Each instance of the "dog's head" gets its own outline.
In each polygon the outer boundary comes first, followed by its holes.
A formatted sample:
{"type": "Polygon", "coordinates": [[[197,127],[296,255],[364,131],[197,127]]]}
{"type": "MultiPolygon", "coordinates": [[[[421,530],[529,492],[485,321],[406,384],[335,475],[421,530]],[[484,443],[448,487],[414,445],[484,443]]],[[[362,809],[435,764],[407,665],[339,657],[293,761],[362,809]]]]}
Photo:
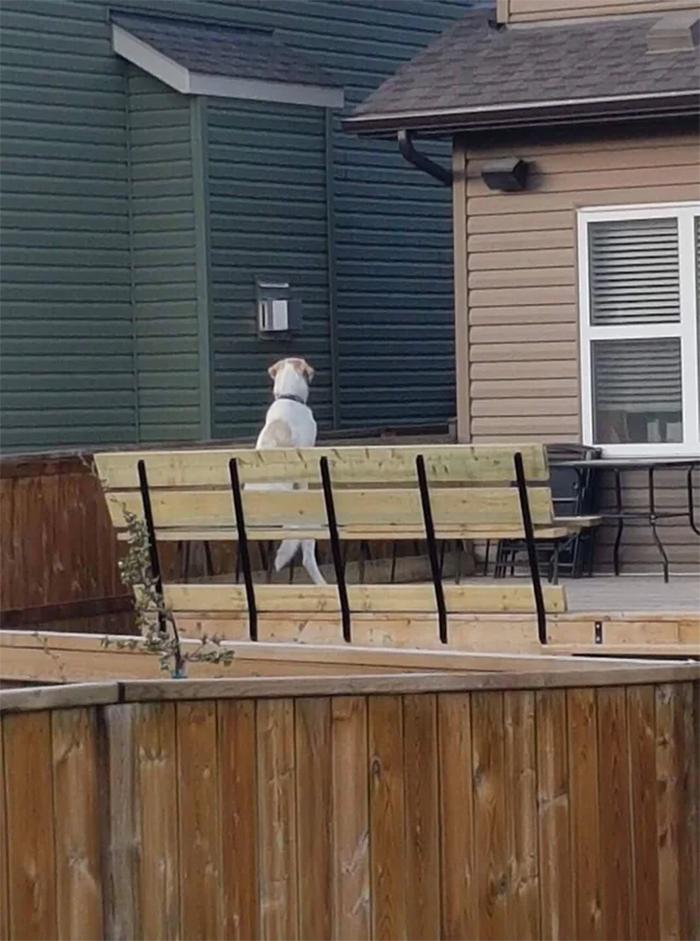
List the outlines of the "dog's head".
{"type": "Polygon", "coordinates": [[[305,402],[308,396],[308,387],[314,376],[314,369],[302,358],[293,357],[280,360],[271,366],[268,372],[273,381],[274,394],[278,396],[284,394],[297,396],[305,402]]]}

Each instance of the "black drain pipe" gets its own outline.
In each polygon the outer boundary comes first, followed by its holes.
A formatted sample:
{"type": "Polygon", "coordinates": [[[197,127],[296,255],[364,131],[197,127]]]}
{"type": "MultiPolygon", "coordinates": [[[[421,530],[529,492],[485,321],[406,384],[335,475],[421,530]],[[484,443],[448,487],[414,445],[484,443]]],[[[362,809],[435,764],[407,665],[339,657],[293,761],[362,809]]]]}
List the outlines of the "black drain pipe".
{"type": "Polygon", "coordinates": [[[397,138],[399,150],[406,160],[418,169],[429,174],[444,185],[451,187],[453,182],[453,175],[451,170],[442,166],[419,152],[414,148],[409,131],[402,130],[398,132],[397,138]]]}

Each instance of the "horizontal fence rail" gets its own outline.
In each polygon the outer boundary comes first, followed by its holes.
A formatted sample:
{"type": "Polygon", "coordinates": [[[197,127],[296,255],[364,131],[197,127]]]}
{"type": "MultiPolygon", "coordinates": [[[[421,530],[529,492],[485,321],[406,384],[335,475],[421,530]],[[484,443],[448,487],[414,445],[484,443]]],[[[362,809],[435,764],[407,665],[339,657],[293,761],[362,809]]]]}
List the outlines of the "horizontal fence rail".
{"type": "Polygon", "coordinates": [[[700,704],[697,666],[642,667],[564,676],[557,687],[546,688],[530,674],[514,676],[492,674],[268,680],[88,684],[71,688],[9,692],[2,695],[2,795],[0,803],[0,937],[5,938],[211,939],[578,938],[698,938],[698,763],[700,704]]]}

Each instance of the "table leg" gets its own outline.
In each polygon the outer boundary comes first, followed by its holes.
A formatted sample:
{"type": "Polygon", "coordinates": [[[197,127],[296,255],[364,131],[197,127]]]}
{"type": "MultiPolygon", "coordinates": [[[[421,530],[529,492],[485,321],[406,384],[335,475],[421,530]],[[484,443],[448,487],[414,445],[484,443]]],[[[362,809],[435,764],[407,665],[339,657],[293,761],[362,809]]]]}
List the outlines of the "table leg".
{"type": "Polygon", "coordinates": [[[617,577],[620,573],[619,556],[619,550],[622,538],[624,527],[622,494],[620,469],[616,468],[614,469],[616,500],[616,511],[618,515],[617,532],[613,552],[614,572],[617,577]]]}
{"type": "Polygon", "coordinates": [[[693,472],[699,465],[692,465],[688,468],[687,481],[688,515],[690,525],[695,534],[700,536],[700,529],[695,521],[695,517],[693,491],[693,483],[692,476],[693,472]]]}
{"type": "Polygon", "coordinates": [[[650,511],[649,520],[654,540],[661,554],[662,558],[664,582],[668,584],[669,578],[669,563],[666,551],[657,532],[655,502],[654,477],[654,468],[650,467],[648,471],[648,484],[649,506],[650,511]]]}

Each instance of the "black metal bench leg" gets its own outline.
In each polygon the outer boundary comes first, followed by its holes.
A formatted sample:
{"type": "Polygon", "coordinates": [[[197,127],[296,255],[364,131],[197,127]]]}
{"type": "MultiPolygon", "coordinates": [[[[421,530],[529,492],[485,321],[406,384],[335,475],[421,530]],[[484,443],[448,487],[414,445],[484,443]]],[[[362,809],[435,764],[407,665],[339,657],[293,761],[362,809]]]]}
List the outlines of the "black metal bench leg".
{"type": "Polygon", "coordinates": [[[351,619],[349,602],[345,578],[345,571],[340,541],[328,459],[324,456],[320,460],[320,470],[332,556],[335,571],[338,595],[341,611],[343,637],[346,642],[351,642],[351,619]]]}
{"type": "Polygon", "coordinates": [[[536,545],[527,489],[527,484],[522,455],[519,451],[514,456],[515,475],[517,483],[523,527],[535,602],[539,639],[542,645],[547,645],[547,629],[546,612],[538,562],[536,545]]]}
{"type": "Polygon", "coordinates": [[[238,540],[238,554],[244,580],[248,608],[249,636],[251,641],[257,641],[257,609],[245,522],[241,488],[236,458],[232,458],[229,463],[229,467],[233,504],[238,540]]]}
{"type": "Polygon", "coordinates": [[[440,639],[443,644],[448,643],[447,614],[435,535],[428,483],[423,455],[417,455],[416,460],[416,467],[429,557],[437,607],[440,639]]]}

